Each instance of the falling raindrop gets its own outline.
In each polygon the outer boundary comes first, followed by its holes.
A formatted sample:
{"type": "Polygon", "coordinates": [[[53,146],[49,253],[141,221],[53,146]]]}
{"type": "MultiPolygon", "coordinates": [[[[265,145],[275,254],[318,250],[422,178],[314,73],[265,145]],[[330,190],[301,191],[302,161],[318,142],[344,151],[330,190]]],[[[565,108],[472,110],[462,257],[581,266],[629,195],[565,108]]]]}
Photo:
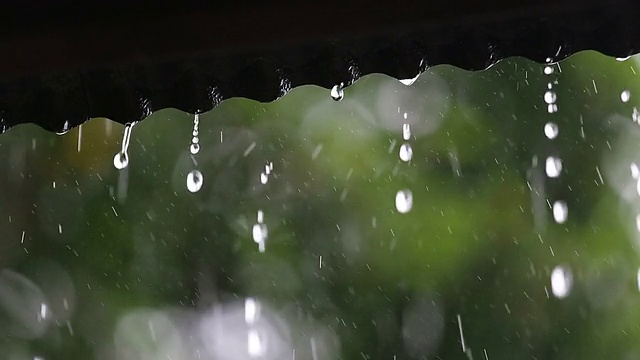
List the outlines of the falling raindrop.
{"type": "Polygon", "coordinates": [[[554,73],[554,71],[553,67],[549,66],[547,66],[544,68],[544,72],[546,75],[550,75],[554,73]]]}
{"type": "Polygon", "coordinates": [[[544,101],[548,104],[553,104],[556,102],[557,98],[557,96],[555,92],[550,90],[550,91],[545,92],[544,97],[544,101]]]}
{"type": "Polygon", "coordinates": [[[544,128],[544,132],[548,139],[554,139],[558,136],[559,130],[558,125],[552,122],[549,122],[545,124],[544,128]]]}
{"type": "Polygon", "coordinates": [[[267,184],[268,180],[268,174],[263,172],[263,173],[260,174],[260,180],[262,184],[267,184]]]}
{"type": "Polygon", "coordinates": [[[190,150],[191,154],[195,155],[199,152],[200,148],[200,147],[199,143],[192,143],[190,147],[190,150]]]}
{"type": "Polygon", "coordinates": [[[412,210],[413,200],[413,196],[411,190],[405,189],[397,192],[395,199],[396,208],[399,212],[403,214],[407,213],[412,210]]]}
{"type": "Polygon", "coordinates": [[[560,224],[565,223],[568,217],[568,208],[566,202],[562,201],[557,201],[553,203],[552,210],[553,216],[555,221],[560,224]]]}
{"type": "Polygon", "coordinates": [[[258,316],[259,312],[259,303],[253,298],[246,298],[245,301],[245,323],[248,324],[253,324],[256,320],[258,316]]]}
{"type": "Polygon", "coordinates": [[[119,170],[121,170],[127,167],[128,165],[128,156],[126,152],[119,152],[114,156],[113,163],[115,168],[119,170]]]}
{"type": "Polygon", "coordinates": [[[202,188],[203,182],[203,177],[202,173],[198,170],[192,170],[187,176],[187,187],[189,191],[193,193],[197,192],[202,188]]]}
{"type": "Polygon", "coordinates": [[[549,104],[548,107],[548,113],[554,113],[558,111],[558,106],[555,104],[549,104]]]}
{"type": "Polygon", "coordinates": [[[571,290],[573,283],[573,276],[571,271],[569,268],[562,266],[557,266],[552,270],[551,277],[551,286],[553,295],[560,299],[564,298],[568,296],[571,290]]]}
{"type": "Polygon", "coordinates": [[[624,90],[620,95],[621,101],[625,103],[629,101],[631,96],[630,92],[628,90],[624,90]]]}
{"type": "Polygon", "coordinates": [[[265,354],[265,344],[262,340],[257,330],[252,329],[248,331],[247,347],[248,353],[250,357],[260,357],[265,354]]]}
{"type": "Polygon", "coordinates": [[[412,158],[413,151],[411,145],[407,143],[405,143],[400,147],[399,154],[400,159],[405,162],[409,162],[412,158]]]}
{"type": "MultiPolygon", "coordinates": [[[[404,124],[403,125],[403,139],[405,140],[409,140],[411,136],[411,129],[410,124],[406,123],[404,124]]],[[[406,120],[406,117],[405,118],[406,120]]]]}
{"type": "Polygon", "coordinates": [[[260,253],[265,251],[265,241],[267,240],[268,234],[268,229],[266,225],[267,224],[262,223],[258,223],[254,224],[252,230],[252,235],[254,242],[258,244],[260,253]]]}
{"type": "Polygon", "coordinates": [[[548,157],[546,160],[545,170],[548,177],[552,178],[556,178],[559,177],[562,170],[562,162],[560,158],[554,157],[548,157]]]}
{"type": "Polygon", "coordinates": [[[340,83],[339,85],[336,85],[332,88],[330,93],[333,100],[338,101],[342,100],[344,97],[344,83],[340,83]]]}

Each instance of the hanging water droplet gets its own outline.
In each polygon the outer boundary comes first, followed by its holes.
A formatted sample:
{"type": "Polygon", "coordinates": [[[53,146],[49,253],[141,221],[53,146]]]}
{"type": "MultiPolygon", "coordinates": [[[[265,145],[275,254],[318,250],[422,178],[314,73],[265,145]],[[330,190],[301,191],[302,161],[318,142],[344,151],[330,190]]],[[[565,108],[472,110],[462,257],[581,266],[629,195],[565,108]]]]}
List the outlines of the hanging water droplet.
{"type": "Polygon", "coordinates": [[[547,138],[550,139],[554,139],[558,136],[559,130],[558,125],[552,122],[549,122],[545,124],[544,128],[544,132],[547,138]]]}
{"type": "Polygon", "coordinates": [[[196,136],[195,135],[192,139],[192,144],[198,144],[199,142],[199,138],[196,136]]]}
{"type": "Polygon", "coordinates": [[[198,192],[201,188],[203,184],[203,177],[202,173],[198,170],[192,170],[187,176],[187,188],[189,191],[193,193],[198,192]]]}
{"type": "Polygon", "coordinates": [[[568,208],[566,202],[562,201],[555,201],[552,207],[552,211],[554,219],[557,223],[561,224],[565,223],[568,217],[568,208]]]}
{"type": "Polygon", "coordinates": [[[406,123],[404,124],[403,125],[403,139],[405,140],[409,140],[411,136],[411,129],[410,124],[406,123]]]}
{"type": "Polygon", "coordinates": [[[548,104],[553,104],[556,102],[557,98],[557,96],[555,92],[553,91],[546,91],[544,95],[544,101],[548,104]]]}
{"type": "Polygon", "coordinates": [[[340,85],[335,85],[331,90],[331,97],[334,99],[332,100],[338,101],[342,100],[344,97],[344,84],[342,83],[338,84],[340,85]]]}
{"type": "Polygon", "coordinates": [[[114,167],[119,170],[121,170],[127,167],[128,165],[128,154],[125,152],[119,152],[115,154],[113,161],[114,167]]]}
{"type": "Polygon", "coordinates": [[[405,162],[409,162],[412,158],[412,148],[410,144],[406,143],[400,147],[399,154],[400,159],[405,162]]]}
{"type": "Polygon", "coordinates": [[[194,129],[192,133],[192,136],[195,137],[199,136],[199,131],[196,129],[194,129]]]}
{"type": "Polygon", "coordinates": [[[190,147],[190,150],[191,154],[195,155],[199,152],[200,148],[200,147],[199,143],[192,143],[190,147]]]}
{"type": "Polygon", "coordinates": [[[551,286],[553,295],[560,299],[564,298],[568,296],[572,288],[573,282],[573,276],[571,271],[569,268],[562,266],[556,266],[551,273],[551,286]]]}
{"type": "Polygon", "coordinates": [[[548,157],[546,160],[545,171],[548,177],[552,178],[556,178],[559,177],[562,170],[562,162],[560,158],[554,157],[548,157]]]}
{"type": "Polygon", "coordinates": [[[413,203],[413,199],[412,192],[407,189],[398,191],[395,198],[395,202],[396,208],[400,213],[404,214],[409,212],[412,208],[413,203]]]}
{"type": "Polygon", "coordinates": [[[554,71],[553,67],[549,66],[547,66],[544,68],[544,72],[546,75],[550,75],[554,73],[554,71]]]}
{"type": "Polygon", "coordinates": [[[620,96],[621,97],[621,101],[625,103],[629,101],[631,96],[630,92],[627,90],[623,90],[620,96]]]}
{"type": "Polygon", "coordinates": [[[123,138],[121,146],[121,150],[119,153],[115,154],[113,163],[115,168],[119,170],[126,168],[128,165],[129,160],[128,159],[128,155],[127,151],[129,146],[132,129],[136,122],[126,123],[123,134],[123,138]]]}

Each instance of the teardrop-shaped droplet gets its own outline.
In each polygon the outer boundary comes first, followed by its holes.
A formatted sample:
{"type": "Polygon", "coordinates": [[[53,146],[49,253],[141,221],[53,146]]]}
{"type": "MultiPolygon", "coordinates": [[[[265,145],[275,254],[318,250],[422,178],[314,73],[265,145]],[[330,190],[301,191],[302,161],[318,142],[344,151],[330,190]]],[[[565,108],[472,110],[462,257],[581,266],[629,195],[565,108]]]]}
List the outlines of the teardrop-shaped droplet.
{"type": "Polygon", "coordinates": [[[200,147],[199,143],[192,143],[190,147],[190,150],[191,154],[195,155],[199,152],[200,148],[200,147]]]}
{"type": "Polygon", "coordinates": [[[129,162],[128,158],[128,154],[125,152],[119,152],[115,154],[113,161],[114,167],[119,170],[121,170],[127,167],[129,162]]]}
{"type": "Polygon", "coordinates": [[[342,83],[339,85],[335,85],[331,90],[331,96],[333,100],[338,101],[342,100],[344,97],[344,88],[343,90],[344,85],[342,83]]]}
{"type": "Polygon", "coordinates": [[[400,213],[405,214],[412,210],[413,201],[412,191],[405,189],[397,192],[395,199],[396,208],[400,213]]]}
{"type": "Polygon", "coordinates": [[[412,158],[412,148],[410,144],[406,143],[400,147],[399,154],[400,159],[405,162],[409,162],[412,158]]]}
{"type": "Polygon", "coordinates": [[[197,192],[202,188],[203,182],[203,177],[202,173],[198,170],[192,170],[187,176],[187,187],[189,191],[193,193],[197,192]]]}

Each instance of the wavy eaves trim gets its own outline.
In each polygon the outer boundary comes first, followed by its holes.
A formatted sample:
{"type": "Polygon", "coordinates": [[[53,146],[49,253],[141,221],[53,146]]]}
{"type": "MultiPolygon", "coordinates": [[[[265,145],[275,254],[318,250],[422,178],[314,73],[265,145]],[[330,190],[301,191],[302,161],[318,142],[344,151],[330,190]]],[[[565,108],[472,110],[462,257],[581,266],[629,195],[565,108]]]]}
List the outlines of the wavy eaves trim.
{"type": "Polygon", "coordinates": [[[640,48],[640,22],[636,21],[640,3],[624,2],[624,6],[579,10],[569,13],[523,15],[471,22],[460,21],[450,26],[435,26],[429,23],[413,25],[382,33],[269,46],[230,51],[216,51],[158,61],[130,62],[112,65],[44,73],[33,76],[0,77],[0,121],[4,129],[23,123],[34,123],[47,130],[59,132],[78,125],[93,117],[104,117],[123,123],[142,120],[153,112],[165,108],[175,108],[191,113],[208,111],[225,98],[243,97],[263,102],[274,101],[292,88],[312,84],[329,89],[337,84],[349,85],[363,75],[381,73],[399,79],[413,78],[431,66],[442,64],[452,65],[467,70],[484,70],[502,59],[514,56],[524,57],[537,62],[559,61],[582,50],[594,50],[610,56],[625,57],[637,53],[640,48]]]}

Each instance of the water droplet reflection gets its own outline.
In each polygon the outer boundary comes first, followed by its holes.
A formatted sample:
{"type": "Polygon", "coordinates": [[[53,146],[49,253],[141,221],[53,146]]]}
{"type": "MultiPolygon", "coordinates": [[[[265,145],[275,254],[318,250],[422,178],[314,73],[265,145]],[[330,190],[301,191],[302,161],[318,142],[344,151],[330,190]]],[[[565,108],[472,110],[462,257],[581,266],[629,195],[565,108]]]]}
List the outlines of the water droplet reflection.
{"type": "Polygon", "coordinates": [[[413,200],[412,192],[407,189],[398,191],[395,198],[395,202],[396,208],[400,213],[405,214],[412,210],[413,200]]]}
{"type": "Polygon", "coordinates": [[[193,193],[197,192],[202,188],[203,182],[203,177],[202,173],[198,170],[192,170],[187,176],[187,187],[189,191],[193,193]]]}
{"type": "Polygon", "coordinates": [[[569,294],[572,288],[573,282],[573,276],[571,271],[569,268],[562,266],[556,266],[551,273],[551,284],[552,292],[554,296],[561,299],[566,298],[569,294]]]}

